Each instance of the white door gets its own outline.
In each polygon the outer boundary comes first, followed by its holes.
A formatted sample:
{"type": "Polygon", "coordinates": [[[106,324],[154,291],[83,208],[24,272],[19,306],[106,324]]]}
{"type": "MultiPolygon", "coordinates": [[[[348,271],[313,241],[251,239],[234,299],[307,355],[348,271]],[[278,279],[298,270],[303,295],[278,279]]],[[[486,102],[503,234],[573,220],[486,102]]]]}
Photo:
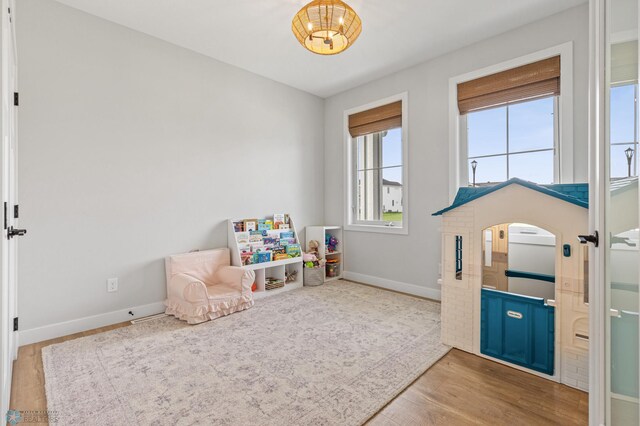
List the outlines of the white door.
{"type": "Polygon", "coordinates": [[[17,101],[15,93],[17,93],[17,64],[14,27],[15,13],[14,0],[2,0],[2,6],[0,26],[1,30],[1,84],[0,88],[1,98],[1,135],[2,139],[0,185],[1,198],[0,211],[2,215],[2,236],[0,240],[0,359],[0,377],[2,384],[1,412],[3,417],[8,408],[11,383],[12,364],[17,354],[17,334],[14,330],[14,320],[17,316],[17,245],[15,236],[23,232],[17,228],[17,178],[17,101]]]}
{"type": "Polygon", "coordinates": [[[638,185],[638,149],[639,133],[638,80],[638,0],[591,0],[591,19],[592,58],[590,127],[591,133],[591,178],[593,207],[591,221],[593,231],[599,230],[599,244],[592,249],[594,279],[590,286],[591,343],[590,424],[595,425],[640,425],[640,408],[638,403],[640,376],[639,308],[640,246],[639,226],[640,220],[640,201],[638,185]]]}

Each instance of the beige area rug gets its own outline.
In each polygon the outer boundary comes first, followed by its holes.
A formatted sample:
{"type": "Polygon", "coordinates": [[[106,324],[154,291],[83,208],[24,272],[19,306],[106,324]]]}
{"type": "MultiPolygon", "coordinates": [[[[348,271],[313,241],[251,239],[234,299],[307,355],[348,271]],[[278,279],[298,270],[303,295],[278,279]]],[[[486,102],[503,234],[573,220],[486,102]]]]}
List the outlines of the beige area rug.
{"type": "Polygon", "coordinates": [[[108,425],[358,425],[366,421],[448,351],[448,347],[440,343],[440,307],[437,303],[343,281],[317,287],[305,288],[258,300],[252,309],[195,326],[189,326],[171,317],[151,321],[46,347],[43,352],[48,408],[57,414],[60,424],[108,425]]]}

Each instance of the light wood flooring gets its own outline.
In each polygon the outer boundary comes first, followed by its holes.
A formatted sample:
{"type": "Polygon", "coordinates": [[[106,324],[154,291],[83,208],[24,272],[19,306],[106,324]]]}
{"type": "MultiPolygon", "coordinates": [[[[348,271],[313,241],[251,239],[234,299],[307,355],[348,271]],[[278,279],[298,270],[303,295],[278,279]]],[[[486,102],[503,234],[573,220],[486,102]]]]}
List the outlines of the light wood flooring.
{"type": "MultiPolygon", "coordinates": [[[[503,425],[588,424],[588,394],[458,350],[454,349],[434,365],[385,407],[368,422],[368,426],[391,425],[461,425],[472,424],[503,425]]],[[[10,409],[43,411],[47,409],[44,385],[44,375],[40,350],[48,345],[129,325],[128,322],[21,347],[14,368],[10,409]]]]}

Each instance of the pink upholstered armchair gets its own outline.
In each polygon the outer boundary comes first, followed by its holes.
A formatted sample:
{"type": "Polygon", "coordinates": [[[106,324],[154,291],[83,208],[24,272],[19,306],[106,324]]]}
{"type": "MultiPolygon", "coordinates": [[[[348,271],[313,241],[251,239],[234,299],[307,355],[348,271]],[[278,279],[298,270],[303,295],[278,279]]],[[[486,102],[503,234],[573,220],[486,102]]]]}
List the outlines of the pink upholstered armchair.
{"type": "Polygon", "coordinates": [[[191,324],[197,324],[252,307],[254,303],[251,287],[255,278],[255,272],[238,267],[230,266],[230,253],[228,248],[223,248],[169,256],[165,260],[167,283],[166,313],[174,316],[191,324]]]}

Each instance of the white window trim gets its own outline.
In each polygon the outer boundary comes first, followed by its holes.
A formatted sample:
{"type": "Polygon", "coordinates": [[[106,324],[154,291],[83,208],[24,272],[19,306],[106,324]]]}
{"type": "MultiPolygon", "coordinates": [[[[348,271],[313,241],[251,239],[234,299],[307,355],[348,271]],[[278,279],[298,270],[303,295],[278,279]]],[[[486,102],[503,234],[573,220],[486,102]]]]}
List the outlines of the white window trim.
{"type": "Polygon", "coordinates": [[[345,195],[344,230],[353,231],[408,235],[409,229],[409,181],[408,176],[409,156],[408,99],[408,91],[344,111],[343,134],[344,181],[345,195]],[[402,150],[403,172],[403,216],[402,227],[359,223],[355,220],[353,212],[354,186],[353,179],[353,163],[352,138],[348,129],[348,117],[353,114],[388,104],[402,100],[402,150]]]}
{"type": "Polygon", "coordinates": [[[450,166],[449,193],[450,201],[452,202],[461,184],[468,181],[468,173],[466,163],[466,143],[462,143],[462,136],[466,140],[466,135],[462,135],[461,116],[458,109],[457,100],[457,84],[489,75],[559,55],[561,59],[561,74],[560,79],[561,95],[557,98],[559,118],[556,130],[559,138],[557,154],[560,160],[556,161],[560,169],[557,174],[557,183],[574,183],[574,169],[573,154],[574,150],[573,129],[573,41],[562,44],[474,71],[453,77],[449,79],[449,162],[450,166]]]}

